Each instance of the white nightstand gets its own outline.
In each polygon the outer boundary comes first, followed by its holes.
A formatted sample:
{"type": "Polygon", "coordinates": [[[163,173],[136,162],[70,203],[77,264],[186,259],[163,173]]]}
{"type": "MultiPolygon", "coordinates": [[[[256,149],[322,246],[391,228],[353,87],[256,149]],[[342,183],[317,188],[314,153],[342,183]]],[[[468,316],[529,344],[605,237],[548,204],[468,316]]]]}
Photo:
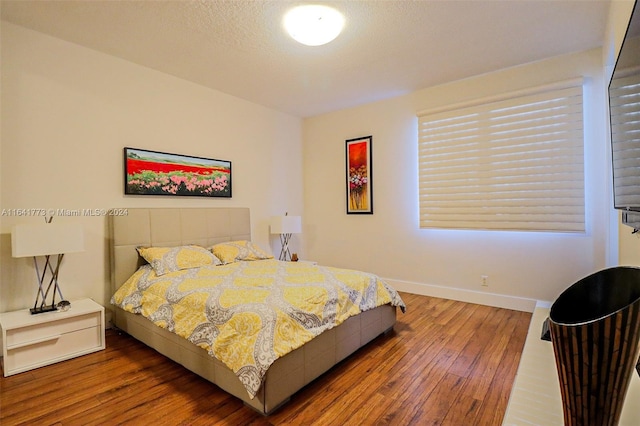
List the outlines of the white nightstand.
{"type": "Polygon", "coordinates": [[[104,349],[105,345],[105,333],[104,308],[89,298],[75,301],[71,301],[71,308],[67,311],[57,311],[31,315],[28,309],[12,312],[0,313],[0,326],[2,334],[3,352],[3,371],[4,377],[104,349]]]}

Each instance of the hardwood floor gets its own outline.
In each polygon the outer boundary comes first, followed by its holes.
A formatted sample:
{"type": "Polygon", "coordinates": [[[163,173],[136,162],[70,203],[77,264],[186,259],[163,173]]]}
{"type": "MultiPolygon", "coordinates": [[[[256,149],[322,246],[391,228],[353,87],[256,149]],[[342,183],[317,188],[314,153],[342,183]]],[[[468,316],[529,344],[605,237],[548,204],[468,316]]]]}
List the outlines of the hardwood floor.
{"type": "Polygon", "coordinates": [[[265,417],[244,406],[240,401],[130,337],[107,330],[107,350],[13,376],[0,378],[0,424],[4,426],[20,424],[69,425],[111,425],[115,424],[192,425],[501,425],[532,314],[527,313],[404,293],[407,314],[398,313],[398,321],[391,334],[377,338],[292,397],[288,403],[273,414],[265,417]]]}

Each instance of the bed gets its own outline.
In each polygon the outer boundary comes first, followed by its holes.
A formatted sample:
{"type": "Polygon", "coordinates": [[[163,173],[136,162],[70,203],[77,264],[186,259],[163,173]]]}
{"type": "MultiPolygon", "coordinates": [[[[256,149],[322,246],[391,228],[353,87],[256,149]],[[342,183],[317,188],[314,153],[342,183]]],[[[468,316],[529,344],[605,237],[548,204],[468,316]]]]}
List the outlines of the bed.
{"type": "MultiPolygon", "coordinates": [[[[247,382],[241,380],[239,374],[217,358],[201,344],[197,345],[179,335],[168,327],[159,327],[156,322],[135,311],[130,312],[117,306],[113,308],[113,325],[240,399],[248,406],[266,415],[272,412],[288,401],[293,394],[367,343],[379,336],[392,330],[396,320],[396,306],[405,307],[396,293],[391,302],[366,310],[322,331],[303,345],[275,359],[264,373],[258,386],[248,393],[247,382]]],[[[250,213],[248,208],[231,208],[146,208],[114,209],[109,217],[109,235],[112,294],[116,294],[121,287],[130,286],[133,276],[150,267],[138,252],[138,247],[175,247],[191,245],[208,248],[219,243],[251,240],[250,213]]],[[[264,264],[267,268],[290,269],[291,262],[284,266],[278,261],[272,259],[246,263],[246,267],[264,264]]]]}

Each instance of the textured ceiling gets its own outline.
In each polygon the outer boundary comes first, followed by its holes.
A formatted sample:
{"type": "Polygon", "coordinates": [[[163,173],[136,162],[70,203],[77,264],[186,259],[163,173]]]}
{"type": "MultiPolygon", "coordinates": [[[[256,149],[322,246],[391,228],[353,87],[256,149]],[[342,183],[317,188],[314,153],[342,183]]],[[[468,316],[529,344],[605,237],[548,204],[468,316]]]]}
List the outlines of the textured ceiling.
{"type": "Polygon", "coordinates": [[[609,0],[500,0],[347,1],[315,2],[333,5],[346,15],[344,32],[333,42],[325,46],[311,47],[300,45],[287,36],[281,24],[283,14],[300,1],[185,1],[90,1],[15,1],[1,0],[2,19],[23,26],[140,64],[296,116],[306,117],[353,106],[472,76],[553,56],[602,46],[609,0]]]}

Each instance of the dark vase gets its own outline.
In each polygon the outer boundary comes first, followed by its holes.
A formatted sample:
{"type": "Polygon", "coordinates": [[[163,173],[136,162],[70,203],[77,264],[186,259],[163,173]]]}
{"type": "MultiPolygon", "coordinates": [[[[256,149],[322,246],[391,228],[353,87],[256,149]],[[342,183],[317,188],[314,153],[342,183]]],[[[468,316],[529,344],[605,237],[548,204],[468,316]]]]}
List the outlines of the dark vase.
{"type": "Polygon", "coordinates": [[[602,426],[618,424],[624,401],[634,369],[640,355],[640,268],[628,267],[614,267],[597,272],[577,282],[564,291],[552,305],[549,318],[551,336],[560,383],[565,425],[593,425],[602,426]]]}

